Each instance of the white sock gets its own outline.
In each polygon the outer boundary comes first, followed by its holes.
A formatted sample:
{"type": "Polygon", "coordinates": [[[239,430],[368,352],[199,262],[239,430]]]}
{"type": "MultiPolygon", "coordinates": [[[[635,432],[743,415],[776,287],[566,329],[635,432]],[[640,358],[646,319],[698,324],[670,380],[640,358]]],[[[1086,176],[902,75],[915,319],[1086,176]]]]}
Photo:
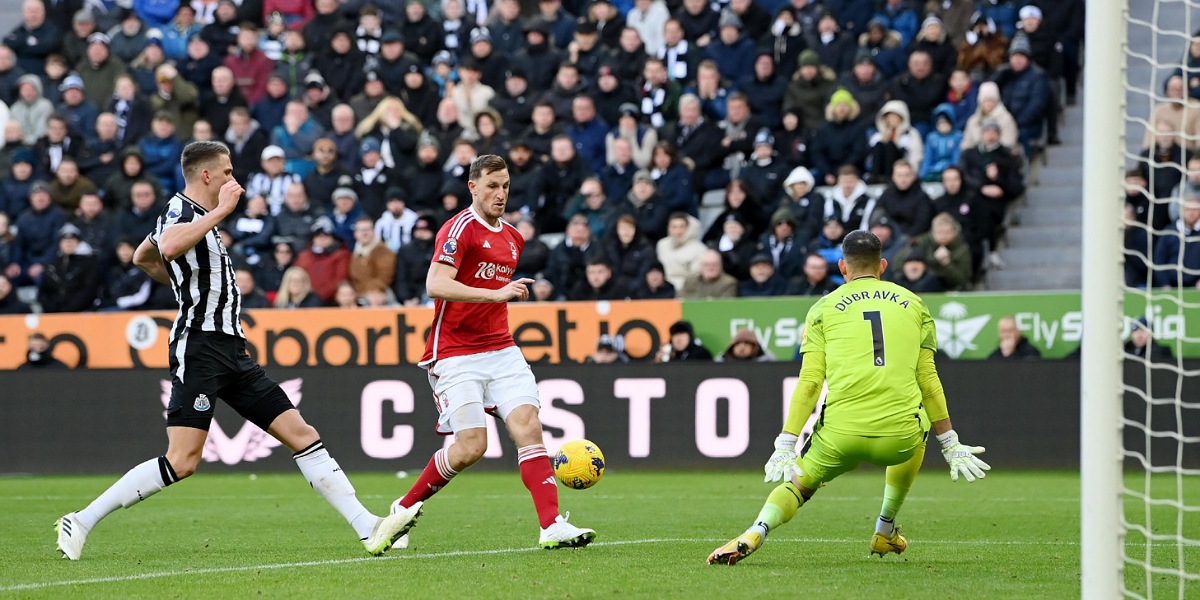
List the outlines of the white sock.
{"type": "Polygon", "coordinates": [[[350,523],[362,540],[370,536],[380,519],[371,513],[357,500],[354,488],[336,461],[328,453],[320,440],[294,455],[298,467],[311,486],[350,523]]]}
{"type": "Polygon", "coordinates": [[[757,522],[747,530],[747,533],[758,532],[761,536],[765,540],[769,532],[769,529],[765,523],[761,522],[757,522]]]}
{"type": "Polygon", "coordinates": [[[894,520],[881,515],[878,517],[876,527],[876,532],[889,537],[892,535],[895,529],[894,520]]]}
{"type": "Polygon", "coordinates": [[[84,509],[76,514],[77,520],[88,529],[93,528],[102,519],[119,508],[127,508],[147,498],[179,480],[173,469],[165,457],[161,456],[141,463],[130,470],[84,509]]]}

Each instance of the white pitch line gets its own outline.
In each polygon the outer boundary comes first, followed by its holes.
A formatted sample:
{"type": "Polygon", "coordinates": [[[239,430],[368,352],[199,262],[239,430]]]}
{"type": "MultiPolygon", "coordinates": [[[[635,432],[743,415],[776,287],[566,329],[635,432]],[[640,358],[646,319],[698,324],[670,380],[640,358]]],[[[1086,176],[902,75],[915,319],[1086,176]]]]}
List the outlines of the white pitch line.
{"type": "MultiPolygon", "coordinates": [[[[271,570],[397,560],[444,558],[466,556],[477,556],[544,551],[540,547],[526,547],[483,550],[468,550],[423,554],[389,554],[382,557],[365,557],[257,565],[218,567],[71,580],[26,583],[0,586],[0,592],[10,592],[43,589],[57,587],[134,581],[194,575],[266,570],[271,570]]],[[[1050,546],[1077,546],[1080,542],[1070,541],[1022,541],[920,540],[919,544],[938,545],[1050,546]]],[[[653,538],[637,540],[624,540],[595,543],[591,546],[600,547],[666,543],[720,543],[727,540],[715,538],[653,538]]],[[[811,539],[772,539],[772,543],[846,543],[863,544],[864,539],[811,539]]]]}

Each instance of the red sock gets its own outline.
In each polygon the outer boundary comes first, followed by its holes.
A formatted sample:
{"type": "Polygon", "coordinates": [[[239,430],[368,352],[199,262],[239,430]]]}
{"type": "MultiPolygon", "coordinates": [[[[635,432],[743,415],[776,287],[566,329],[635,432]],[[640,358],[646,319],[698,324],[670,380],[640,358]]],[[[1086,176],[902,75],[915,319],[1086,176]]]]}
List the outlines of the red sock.
{"type": "Polygon", "coordinates": [[[410,507],[417,502],[426,500],[446,485],[458,473],[450,467],[446,450],[444,448],[435,452],[417,480],[407,494],[400,500],[400,504],[406,508],[410,507]]]}
{"type": "Polygon", "coordinates": [[[557,483],[544,445],[538,444],[517,449],[521,479],[531,494],[538,516],[541,528],[545,528],[553,524],[559,515],[557,483]]]}

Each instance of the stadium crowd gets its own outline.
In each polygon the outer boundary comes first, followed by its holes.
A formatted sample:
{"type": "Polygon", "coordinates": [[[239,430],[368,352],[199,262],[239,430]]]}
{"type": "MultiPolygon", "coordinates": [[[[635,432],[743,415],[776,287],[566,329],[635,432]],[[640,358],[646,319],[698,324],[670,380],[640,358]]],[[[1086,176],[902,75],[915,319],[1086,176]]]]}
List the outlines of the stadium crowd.
{"type": "Polygon", "coordinates": [[[424,283],[438,226],[471,202],[465,180],[472,159],[490,152],[508,159],[512,183],[507,217],[527,240],[516,274],[533,278],[531,301],[813,295],[836,288],[840,240],[849,231],[868,228],[882,239],[894,281],[917,292],[972,290],[993,260],[1007,208],[1024,193],[1024,164],[1045,144],[1056,144],[1060,104],[1075,102],[1083,19],[1083,0],[978,0],[824,0],[540,0],[523,6],[514,0],[24,0],[21,23],[0,44],[0,314],[29,312],[24,296],[46,312],[175,308],[173,294],[132,265],[133,250],[153,228],[166,199],[181,189],[180,149],[191,140],[224,140],[245,193],[239,212],[219,232],[235,265],[244,308],[425,305],[424,283]]]}

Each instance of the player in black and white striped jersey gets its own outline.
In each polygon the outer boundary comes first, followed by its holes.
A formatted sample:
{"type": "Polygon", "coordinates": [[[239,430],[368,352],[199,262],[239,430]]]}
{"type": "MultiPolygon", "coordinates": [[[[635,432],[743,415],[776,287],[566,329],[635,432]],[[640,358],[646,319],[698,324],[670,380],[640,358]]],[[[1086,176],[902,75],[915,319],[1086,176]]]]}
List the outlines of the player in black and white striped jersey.
{"type": "Polygon", "coordinates": [[[370,555],[383,554],[414,525],[421,506],[382,518],[375,516],[358,501],[353,487],[337,463],[325,449],[316,430],[307,424],[283,391],[249,355],[239,317],[240,295],[231,261],[216,228],[235,209],[244,190],[233,178],[228,148],[220,142],[195,142],[184,148],[181,160],[186,187],[165,206],[155,229],[135,251],[134,262],[156,280],[172,286],[180,306],[170,337],[171,398],[167,411],[168,448],[166,454],[135,466],[82,511],[69,513],[56,522],[57,545],[67,559],[78,560],[91,528],[117,508],[129,507],[193,473],[199,465],[218,397],[240,414],[290,448],[304,477],[355,529],[370,555]]]}

